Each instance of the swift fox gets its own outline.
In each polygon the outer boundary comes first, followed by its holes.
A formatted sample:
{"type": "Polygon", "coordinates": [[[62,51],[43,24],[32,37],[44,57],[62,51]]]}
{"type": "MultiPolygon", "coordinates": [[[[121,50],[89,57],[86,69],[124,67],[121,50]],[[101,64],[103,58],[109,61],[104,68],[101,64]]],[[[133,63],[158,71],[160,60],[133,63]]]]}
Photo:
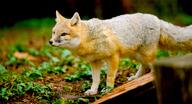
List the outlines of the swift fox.
{"type": "Polygon", "coordinates": [[[114,82],[118,67],[120,57],[129,57],[130,59],[134,59],[140,62],[141,65],[136,75],[131,77],[130,80],[137,78],[145,73],[145,69],[151,68],[151,64],[155,59],[155,55],[158,48],[165,49],[173,50],[177,50],[192,51],[192,26],[182,27],[176,26],[160,19],[153,15],[140,13],[130,14],[121,15],[107,20],[102,20],[95,18],[88,20],[81,20],[79,14],[76,12],[71,19],[64,18],[57,10],[56,12],[56,24],[52,30],[52,36],[49,43],[54,46],[63,47],[69,49],[77,55],[88,61],[92,66],[92,78],[93,80],[91,88],[84,93],[87,95],[93,95],[97,93],[100,80],[100,68],[102,67],[103,63],[107,63],[108,67],[107,78],[106,82],[107,86],[113,88],[114,86],[114,82]]]}

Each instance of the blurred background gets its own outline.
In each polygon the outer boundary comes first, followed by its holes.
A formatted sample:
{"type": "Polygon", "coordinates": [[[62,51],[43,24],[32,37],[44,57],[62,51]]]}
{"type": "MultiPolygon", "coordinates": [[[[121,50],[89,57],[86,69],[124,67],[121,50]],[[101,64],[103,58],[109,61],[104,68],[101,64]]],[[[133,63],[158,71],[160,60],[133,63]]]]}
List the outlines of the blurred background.
{"type": "MultiPolygon", "coordinates": [[[[0,104],[15,104],[15,102],[21,102],[25,104],[33,103],[34,104],[63,104],[64,98],[68,95],[83,95],[83,92],[90,88],[91,84],[91,69],[90,65],[72,54],[68,50],[50,46],[48,42],[51,37],[52,29],[55,23],[55,11],[58,10],[64,17],[69,18],[76,12],[79,12],[82,19],[89,19],[94,17],[102,19],[106,19],[123,14],[140,12],[153,14],[164,20],[180,26],[184,26],[192,24],[192,0],[1,0],[0,3],[0,104]]],[[[121,59],[120,65],[115,87],[127,82],[127,78],[135,74],[139,66],[138,62],[127,59],[121,59]]],[[[156,57],[158,58],[186,54],[181,52],[175,52],[171,53],[170,51],[158,50],[156,57]]],[[[99,91],[105,87],[105,69],[101,74],[102,77],[99,91]]],[[[150,104],[155,104],[156,98],[155,93],[152,97],[146,97],[151,99],[144,99],[145,101],[155,101],[150,104]]],[[[95,100],[95,97],[90,97],[83,100],[91,102],[95,100]]],[[[67,104],[80,104],[78,99],[75,101],[68,101],[72,103],[64,103],[67,104]]],[[[138,100],[140,103],[145,102],[142,100],[138,100]]],[[[70,96],[74,98],[75,96],[70,96]]]]}
{"type": "Polygon", "coordinates": [[[1,0],[0,7],[0,26],[11,26],[16,23],[15,22],[27,19],[34,18],[45,18],[49,17],[54,18],[55,16],[55,10],[57,10],[61,12],[65,17],[71,17],[75,11],[80,13],[81,18],[86,19],[92,18],[93,17],[97,17],[102,19],[111,18],[111,17],[127,13],[132,13],[139,12],[155,14],[156,15],[160,18],[162,18],[175,23],[177,24],[184,25],[191,24],[192,22],[192,0],[1,0]]]}

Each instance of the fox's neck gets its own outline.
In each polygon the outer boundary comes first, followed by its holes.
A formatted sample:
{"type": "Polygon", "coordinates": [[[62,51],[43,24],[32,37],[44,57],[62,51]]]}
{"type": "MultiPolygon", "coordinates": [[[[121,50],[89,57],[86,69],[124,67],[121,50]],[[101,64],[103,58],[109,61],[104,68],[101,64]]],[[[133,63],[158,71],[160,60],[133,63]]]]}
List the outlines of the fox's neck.
{"type": "Polygon", "coordinates": [[[90,36],[90,29],[87,23],[87,21],[82,21],[81,25],[84,27],[84,31],[82,33],[80,39],[81,37],[81,41],[80,44],[75,51],[77,52],[75,52],[78,56],[82,56],[92,53],[93,49],[93,46],[89,43],[91,43],[90,36]]]}

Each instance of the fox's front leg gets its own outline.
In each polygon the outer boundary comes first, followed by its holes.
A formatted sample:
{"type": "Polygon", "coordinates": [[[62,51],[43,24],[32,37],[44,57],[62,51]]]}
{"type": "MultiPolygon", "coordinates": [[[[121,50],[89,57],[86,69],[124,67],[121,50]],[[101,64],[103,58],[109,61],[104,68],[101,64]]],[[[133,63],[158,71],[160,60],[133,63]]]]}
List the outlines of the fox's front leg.
{"type": "Polygon", "coordinates": [[[119,54],[117,53],[107,59],[108,67],[107,78],[107,82],[106,83],[108,88],[114,88],[114,86],[116,75],[118,69],[119,63],[119,54]]]}
{"type": "Polygon", "coordinates": [[[92,67],[92,84],[91,89],[87,90],[85,93],[85,95],[93,95],[97,94],[98,89],[100,81],[100,72],[102,64],[102,62],[100,61],[96,61],[91,63],[92,67]]]}

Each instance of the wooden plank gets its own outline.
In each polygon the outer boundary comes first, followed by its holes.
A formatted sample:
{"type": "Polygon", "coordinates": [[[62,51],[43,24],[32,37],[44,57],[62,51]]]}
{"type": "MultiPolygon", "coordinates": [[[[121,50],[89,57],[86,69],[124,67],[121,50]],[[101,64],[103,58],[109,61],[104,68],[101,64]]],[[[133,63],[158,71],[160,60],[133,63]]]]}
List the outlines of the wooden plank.
{"type": "Polygon", "coordinates": [[[121,95],[122,94],[127,93],[132,90],[145,85],[153,81],[154,79],[153,74],[151,73],[149,73],[139,78],[132,81],[126,83],[114,89],[112,92],[108,93],[99,99],[92,103],[93,104],[98,104],[102,103],[106,101],[114,98],[121,95]]]}

